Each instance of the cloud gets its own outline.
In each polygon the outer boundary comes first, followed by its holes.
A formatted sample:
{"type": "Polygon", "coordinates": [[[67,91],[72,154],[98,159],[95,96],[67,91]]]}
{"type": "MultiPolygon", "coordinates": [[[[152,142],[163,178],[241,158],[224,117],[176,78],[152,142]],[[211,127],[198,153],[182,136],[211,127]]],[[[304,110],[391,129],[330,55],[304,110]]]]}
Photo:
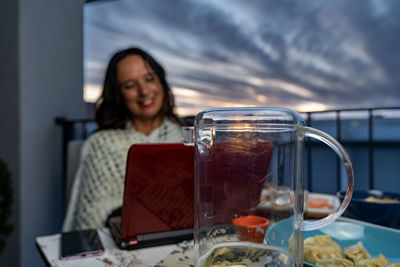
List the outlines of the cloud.
{"type": "Polygon", "coordinates": [[[400,74],[400,49],[398,45],[400,37],[400,2],[395,0],[380,1],[374,0],[362,1],[328,1],[306,0],[294,1],[232,0],[227,6],[226,1],[171,0],[167,1],[150,0],[146,1],[119,0],[94,2],[85,5],[85,50],[85,82],[92,84],[101,84],[108,59],[116,50],[131,46],[140,46],[148,50],[165,66],[170,84],[175,88],[183,88],[188,91],[176,89],[178,107],[188,113],[193,106],[193,112],[201,107],[232,105],[264,105],[298,108],[331,108],[366,107],[398,105],[400,101],[400,74]],[[198,92],[197,101],[188,101],[192,96],[184,96],[185,92],[198,92]]]}

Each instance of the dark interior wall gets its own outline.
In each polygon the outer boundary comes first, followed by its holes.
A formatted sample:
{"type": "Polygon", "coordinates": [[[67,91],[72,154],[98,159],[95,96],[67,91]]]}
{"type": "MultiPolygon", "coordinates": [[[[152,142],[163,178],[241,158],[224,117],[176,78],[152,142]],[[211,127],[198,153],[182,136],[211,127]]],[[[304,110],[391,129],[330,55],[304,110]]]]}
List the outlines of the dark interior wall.
{"type": "Polygon", "coordinates": [[[13,192],[14,190],[13,213],[10,221],[14,226],[14,230],[7,240],[7,246],[0,256],[0,266],[19,266],[19,227],[18,223],[19,219],[19,215],[17,211],[19,204],[19,159],[20,155],[19,134],[19,103],[18,99],[19,95],[18,48],[18,1],[8,0],[2,1],[0,11],[0,91],[0,158],[5,161],[12,174],[13,192]],[[12,259],[12,265],[6,264],[12,259]]]}
{"type": "Polygon", "coordinates": [[[0,51],[1,64],[0,79],[0,157],[5,158],[13,174],[15,196],[13,221],[15,230],[8,240],[6,250],[0,256],[0,266],[42,266],[42,261],[35,247],[35,237],[57,233],[61,226],[61,192],[60,167],[61,163],[60,132],[54,121],[55,116],[76,117],[86,117],[86,110],[83,101],[83,20],[82,13],[83,0],[75,1],[64,0],[60,1],[42,0],[35,1],[25,0],[4,0],[0,12],[0,30],[1,34],[0,51]]]}

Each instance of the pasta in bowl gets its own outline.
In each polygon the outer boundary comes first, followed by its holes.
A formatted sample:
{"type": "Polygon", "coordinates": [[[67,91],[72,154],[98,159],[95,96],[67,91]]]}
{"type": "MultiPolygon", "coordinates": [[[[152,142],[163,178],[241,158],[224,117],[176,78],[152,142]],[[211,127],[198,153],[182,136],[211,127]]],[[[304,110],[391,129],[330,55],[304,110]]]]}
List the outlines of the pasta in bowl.
{"type": "Polygon", "coordinates": [[[316,265],[318,267],[369,267],[374,266],[379,267],[400,266],[400,263],[394,263],[389,260],[381,253],[374,258],[372,258],[370,254],[366,249],[361,241],[359,241],[355,244],[344,248],[342,250],[338,243],[328,236],[324,235],[316,235],[316,236],[307,238],[304,242],[304,260],[309,263],[316,265]]]}
{"type": "MultiPolygon", "coordinates": [[[[371,259],[382,259],[378,254],[382,255],[395,266],[399,266],[400,258],[400,234],[399,230],[389,228],[371,224],[352,219],[342,217],[322,229],[304,232],[305,245],[315,246],[326,243],[325,247],[330,247],[328,252],[320,252],[317,248],[317,253],[321,253],[327,255],[331,255],[329,260],[325,260],[319,263],[322,266],[355,266],[351,259],[342,256],[344,249],[353,246],[357,246],[358,242],[361,242],[362,246],[368,253],[371,259]],[[329,245],[331,242],[325,237],[321,240],[317,241],[306,241],[316,236],[326,236],[338,245],[329,245]],[[353,265],[345,265],[350,263],[339,259],[344,258],[351,261],[353,265]],[[337,246],[339,246],[342,254],[338,258],[337,246]]],[[[289,244],[290,232],[285,234],[285,230],[290,229],[290,220],[284,220],[274,225],[270,226],[269,230],[266,235],[266,239],[268,243],[288,248],[289,244]],[[288,243],[278,244],[273,243],[275,239],[269,233],[270,230],[275,232],[281,232],[285,237],[288,243]]],[[[303,253],[308,253],[312,257],[316,257],[316,262],[306,256],[304,266],[316,266],[317,262],[326,258],[319,256],[315,256],[315,252],[311,252],[305,248],[303,253]]],[[[380,266],[378,265],[360,265],[363,266],[380,266]]]]}

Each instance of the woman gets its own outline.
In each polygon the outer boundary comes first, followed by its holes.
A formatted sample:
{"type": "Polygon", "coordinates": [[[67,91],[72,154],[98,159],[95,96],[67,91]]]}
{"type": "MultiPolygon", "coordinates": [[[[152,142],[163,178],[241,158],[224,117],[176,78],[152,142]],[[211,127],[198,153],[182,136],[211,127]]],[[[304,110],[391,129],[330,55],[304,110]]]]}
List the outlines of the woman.
{"type": "Polygon", "coordinates": [[[138,48],[130,48],[117,53],[111,58],[106,73],[102,95],[98,102],[98,108],[96,112],[96,121],[100,129],[88,138],[83,147],[80,164],[73,186],[64,224],[63,231],[104,227],[107,218],[111,212],[122,205],[123,187],[127,153],[130,146],[135,143],[181,142],[180,130],[183,123],[174,113],[174,99],[171,90],[166,81],[164,69],[146,52],[138,48]]]}

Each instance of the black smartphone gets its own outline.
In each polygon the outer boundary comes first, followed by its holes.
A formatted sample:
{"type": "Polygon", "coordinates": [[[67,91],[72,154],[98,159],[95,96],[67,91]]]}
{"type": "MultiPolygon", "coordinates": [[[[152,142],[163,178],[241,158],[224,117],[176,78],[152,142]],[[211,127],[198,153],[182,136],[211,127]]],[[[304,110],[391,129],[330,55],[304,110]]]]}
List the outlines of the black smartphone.
{"type": "Polygon", "coordinates": [[[63,260],[81,258],[85,257],[102,255],[104,252],[104,248],[102,244],[99,236],[97,230],[93,229],[87,230],[81,230],[77,231],[65,232],[61,234],[61,259],[63,260]]]}

